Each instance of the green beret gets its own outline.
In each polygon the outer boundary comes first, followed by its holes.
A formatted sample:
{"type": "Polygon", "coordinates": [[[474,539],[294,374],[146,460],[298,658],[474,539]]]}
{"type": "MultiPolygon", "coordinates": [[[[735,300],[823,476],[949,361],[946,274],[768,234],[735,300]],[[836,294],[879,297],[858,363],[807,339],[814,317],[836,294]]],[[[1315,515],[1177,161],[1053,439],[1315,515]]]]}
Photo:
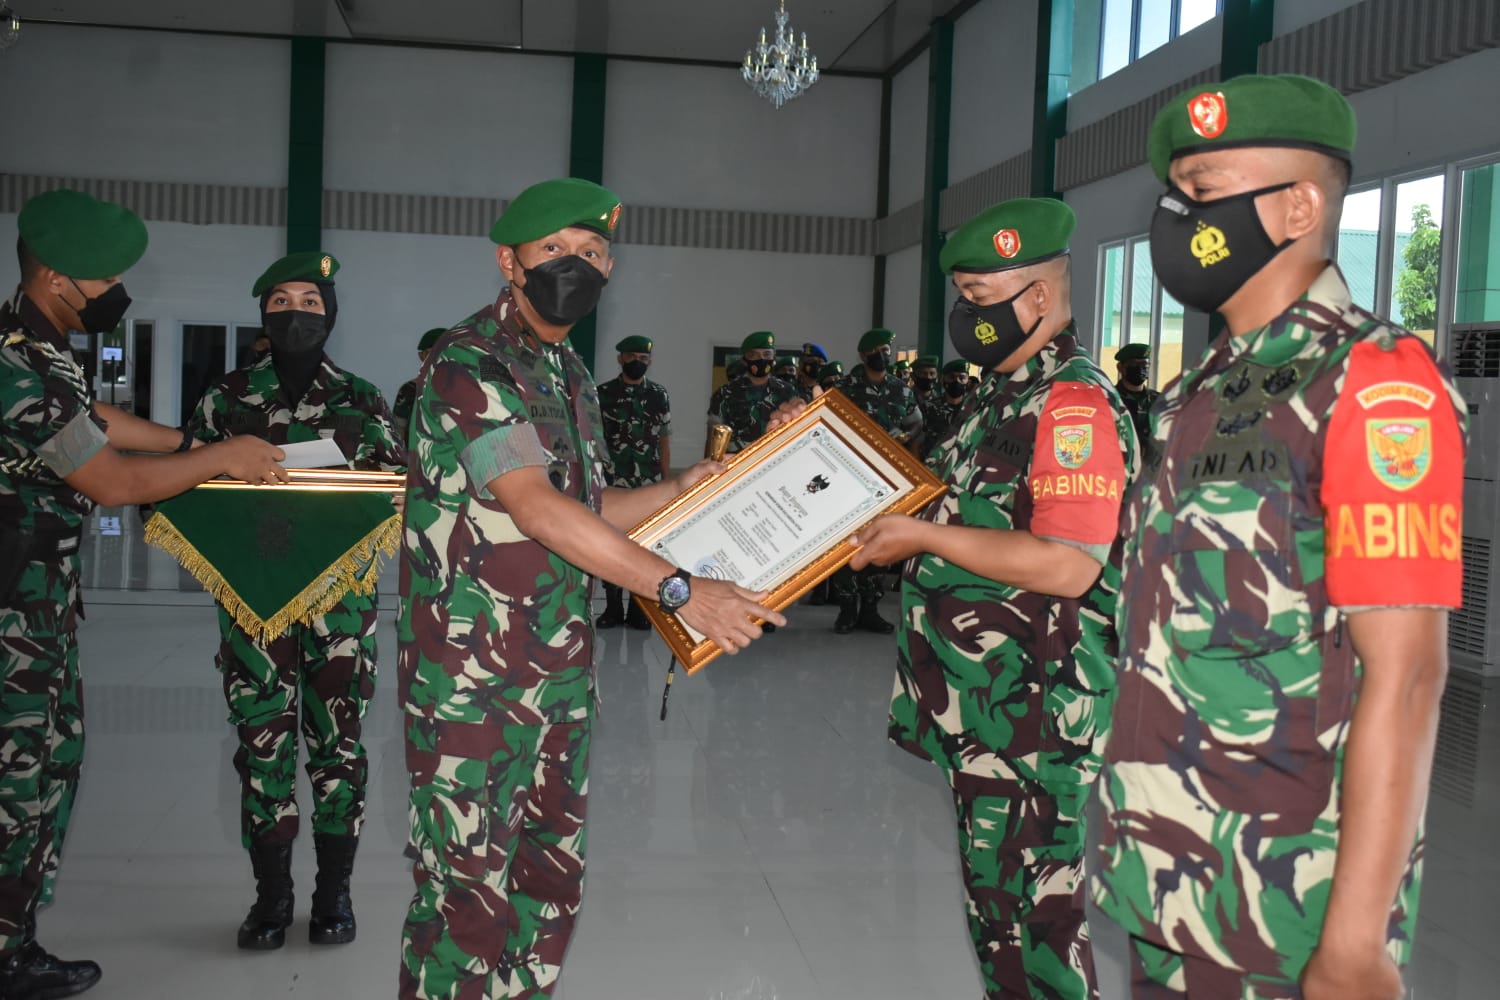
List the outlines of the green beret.
{"type": "Polygon", "coordinates": [[[969,367],[967,362],[962,359],[954,359],[942,367],[942,375],[953,374],[969,374],[969,367]]]}
{"type": "Polygon", "coordinates": [[[793,366],[794,367],[798,365],[800,360],[800,355],[795,352],[790,352],[782,351],[777,353],[775,363],[777,367],[793,366]]]}
{"type": "Polygon", "coordinates": [[[1122,346],[1115,354],[1113,359],[1117,362],[1123,362],[1148,359],[1150,355],[1149,345],[1142,343],[1132,343],[1122,346]]]}
{"type": "Polygon", "coordinates": [[[426,331],[419,340],[418,351],[425,351],[430,350],[442,334],[448,331],[446,327],[438,327],[426,331]]]}
{"type": "Polygon", "coordinates": [[[940,364],[940,360],[937,356],[931,355],[925,355],[917,358],[915,364],[915,368],[938,368],[940,364]]]}
{"type": "Polygon", "coordinates": [[[748,352],[752,350],[774,348],[775,344],[774,333],[769,331],[760,331],[751,334],[744,338],[741,345],[741,352],[748,352]]]}
{"type": "Polygon", "coordinates": [[[88,280],[116,277],[134,265],[145,252],[148,240],[147,228],[136,214],[123,206],[97,199],[76,190],[58,189],[33,196],[22,207],[17,221],[18,235],[34,258],[42,264],[70,278],[88,280]]]}
{"type": "Polygon", "coordinates": [[[1216,84],[1203,85],[1173,98],[1156,116],[1149,137],[1150,162],[1159,180],[1166,181],[1171,161],[1182,156],[1224,148],[1265,146],[1307,148],[1350,162],[1356,138],[1356,117],[1347,100],[1333,87],[1310,77],[1294,75],[1264,76],[1247,74],[1216,84]]]}
{"type": "Polygon", "coordinates": [[[893,342],[895,335],[891,330],[883,328],[873,328],[862,336],[857,345],[857,351],[862,354],[868,353],[893,342]]]}
{"type": "Polygon", "coordinates": [[[1076,226],[1076,218],[1071,208],[1061,201],[1048,198],[1019,198],[998,204],[980,213],[952,233],[941,251],[940,264],[944,273],[963,272],[986,273],[1031,265],[1067,253],[1069,240],[1076,226]]]}
{"type": "Polygon", "coordinates": [[[831,361],[821,367],[816,378],[820,381],[830,377],[842,377],[844,373],[843,364],[838,361],[831,361]]]}
{"type": "Polygon", "coordinates": [[[620,340],[615,346],[617,353],[653,353],[653,343],[651,339],[640,335],[633,335],[620,340]]]}
{"type": "Polygon", "coordinates": [[[289,281],[334,285],[333,279],[340,267],[337,259],[320,251],[306,251],[287,255],[274,263],[257,279],[252,288],[252,297],[259,297],[277,285],[289,281]]]}
{"type": "Polygon", "coordinates": [[[905,359],[897,359],[890,366],[893,371],[908,371],[912,366],[910,361],[905,359]]]}
{"type": "Polygon", "coordinates": [[[590,229],[606,237],[612,237],[619,222],[622,206],[616,195],[595,183],[577,178],[560,178],[532,185],[517,195],[491,229],[490,238],[496,244],[513,246],[532,241],[574,226],[590,229]]]}

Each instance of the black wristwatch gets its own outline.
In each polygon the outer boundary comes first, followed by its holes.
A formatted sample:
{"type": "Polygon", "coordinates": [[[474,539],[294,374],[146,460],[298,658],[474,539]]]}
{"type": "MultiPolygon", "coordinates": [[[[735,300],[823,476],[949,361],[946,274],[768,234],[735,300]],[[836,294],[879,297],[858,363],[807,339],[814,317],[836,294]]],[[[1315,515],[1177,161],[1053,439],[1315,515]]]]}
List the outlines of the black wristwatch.
{"type": "Polygon", "coordinates": [[[176,450],[179,453],[187,451],[192,448],[195,437],[190,427],[185,426],[182,430],[182,438],[176,450]]]}
{"type": "Polygon", "coordinates": [[[658,602],[664,610],[675,611],[684,606],[691,599],[691,575],[685,570],[680,569],[661,581],[658,588],[658,602]]]}

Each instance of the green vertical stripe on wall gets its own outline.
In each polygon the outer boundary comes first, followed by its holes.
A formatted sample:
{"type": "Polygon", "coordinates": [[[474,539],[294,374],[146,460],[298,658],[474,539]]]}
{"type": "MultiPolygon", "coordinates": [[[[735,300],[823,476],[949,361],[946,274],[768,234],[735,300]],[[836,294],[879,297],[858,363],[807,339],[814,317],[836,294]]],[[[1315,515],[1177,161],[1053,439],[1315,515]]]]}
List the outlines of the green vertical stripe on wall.
{"type": "Polygon", "coordinates": [[[1259,54],[1261,46],[1271,40],[1274,30],[1274,0],[1224,0],[1221,51],[1221,78],[1226,80],[1236,76],[1257,73],[1259,68],[1259,54]]]}
{"type": "MultiPolygon", "coordinates": [[[[569,175],[602,184],[604,180],[604,153],[606,97],[607,57],[601,54],[579,54],[574,57],[569,175]]],[[[590,370],[594,369],[597,334],[597,310],[574,326],[570,334],[570,341],[590,370]]],[[[631,207],[627,205],[624,212],[628,216],[631,207]]],[[[627,331],[624,335],[647,331],[627,331]]]]}
{"type": "Polygon", "coordinates": [[[1065,135],[1073,58],[1074,0],[1038,0],[1038,6],[1032,135],[1031,194],[1036,197],[1058,197],[1055,180],[1056,144],[1065,135]]]}
{"type": "Polygon", "coordinates": [[[293,37],[291,43],[286,240],[286,249],[289,253],[321,250],[322,217],[326,43],[322,38],[293,37]]]}
{"type": "Polygon", "coordinates": [[[921,353],[942,355],[945,339],[945,279],[940,266],[941,239],[940,222],[940,198],[948,183],[954,23],[946,17],[933,22],[931,32],[927,134],[927,149],[923,209],[922,260],[918,341],[921,353]]]}
{"type": "MultiPolygon", "coordinates": [[[[875,217],[878,221],[889,214],[890,163],[891,153],[891,124],[893,81],[889,75],[882,79],[878,159],[877,196],[875,217]]],[[[884,304],[886,287],[887,257],[877,252],[874,262],[874,275],[872,289],[872,304],[871,327],[884,327],[884,304]]]]}

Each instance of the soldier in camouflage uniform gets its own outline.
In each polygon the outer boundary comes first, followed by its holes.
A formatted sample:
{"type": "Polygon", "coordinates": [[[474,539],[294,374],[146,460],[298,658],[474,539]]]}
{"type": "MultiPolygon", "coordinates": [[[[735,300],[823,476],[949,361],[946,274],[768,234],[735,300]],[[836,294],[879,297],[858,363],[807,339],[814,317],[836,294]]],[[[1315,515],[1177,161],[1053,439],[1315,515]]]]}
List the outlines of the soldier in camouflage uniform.
{"type": "Polygon", "coordinates": [[[1118,514],[1138,462],[1129,416],[1103,371],[1081,350],[1072,324],[1066,247],[1075,222],[1068,206],[1052,199],[1019,199],[988,209],[952,234],[940,261],[961,292],[948,324],[956,351],[988,374],[975,402],[933,463],[950,490],[919,518],[880,518],[857,538],[856,566],[906,559],[897,678],[889,720],[892,741],[943,769],[954,793],[971,932],[988,998],[1078,1000],[1097,996],[1084,904],[1084,806],[1100,762],[1114,686],[1114,613],[1119,574],[1118,514]]]}
{"type": "MultiPolygon", "coordinates": [[[[645,378],[652,360],[653,342],[644,336],[631,336],[616,344],[622,375],[599,385],[598,391],[605,441],[609,453],[608,485],[626,488],[637,488],[660,482],[670,472],[670,401],[666,387],[645,378]]],[[[622,590],[613,584],[605,583],[606,610],[595,620],[596,629],[616,628],[623,623],[636,630],[650,630],[650,622],[638,604],[630,602],[628,613],[622,605],[622,590]]]]}
{"type": "MultiPolygon", "coordinates": [[[[921,435],[922,415],[911,388],[889,372],[893,331],[878,327],[864,334],[857,346],[862,362],[838,383],[838,389],[900,443],[907,444],[921,435]]],[[[883,567],[875,566],[857,572],[847,565],[831,576],[830,596],[840,609],[833,628],[837,634],[848,634],[856,628],[880,634],[890,634],[896,627],[878,614],[878,603],[883,594],[883,567]]]]}
{"type": "Polygon", "coordinates": [[[1169,188],[1158,204],[1150,241],[1155,272],[1169,293],[1191,308],[1221,312],[1227,327],[1198,365],[1168,386],[1154,411],[1153,459],[1127,507],[1119,697],[1101,787],[1104,817],[1094,897],[1133,937],[1134,995],[1139,998],[1228,997],[1334,1000],[1404,997],[1400,968],[1412,954],[1423,848],[1421,831],[1446,661],[1446,609],[1460,606],[1465,408],[1445,369],[1419,339],[1358,308],[1332,259],[1355,139],[1354,111],[1337,91],[1311,78],[1242,76],[1170,101],[1154,122],[1149,146],[1154,169],[1169,188]]]}
{"type": "Polygon", "coordinates": [[[957,427],[964,410],[965,403],[971,398],[968,389],[970,380],[968,363],[962,359],[956,359],[943,366],[941,377],[942,391],[924,413],[923,446],[923,461],[929,461],[938,454],[948,437],[957,427]]]}
{"type": "MultiPolygon", "coordinates": [[[[399,387],[392,410],[392,420],[397,439],[405,446],[412,408],[414,403],[416,390],[416,379],[412,378],[399,387]]],[[[439,337],[446,332],[445,326],[427,330],[420,339],[417,350],[420,366],[439,337]]]]}
{"type": "Polygon", "coordinates": [[[79,546],[83,520],[98,502],[114,505],[162,500],[224,472],[256,482],[280,479],[279,448],[248,438],[196,450],[182,433],[93,401],[89,383],[68,345],[68,331],[113,332],[130,302],[118,277],[142,256],[148,239],[143,223],[127,209],[66,189],[28,199],[18,218],[21,288],[0,309],[0,624],[0,998],[24,1000],[69,996],[90,988],[101,977],[97,963],[57,959],[35,940],[36,910],[52,899],[83,757],[84,713],[76,631],[80,613],[79,546]],[[165,456],[123,455],[115,449],[172,454],[165,456]]]}
{"type": "Polygon", "coordinates": [[[785,351],[777,353],[772,375],[796,387],[799,364],[799,356],[796,352],[785,351]]]}
{"type": "Polygon", "coordinates": [[[1148,344],[1134,343],[1125,345],[1114,353],[1118,377],[1116,388],[1122,399],[1130,410],[1139,440],[1145,441],[1150,439],[1150,410],[1161,393],[1149,387],[1150,365],[1150,350],[1148,344]]]}
{"type": "MultiPolygon", "coordinates": [[[[308,935],[313,943],[347,943],[357,932],[348,888],[364,812],[368,774],[361,723],[375,686],[378,595],[349,594],[333,609],[264,642],[246,632],[222,605],[218,609],[221,642],[216,660],[239,745],[233,760],[241,782],[241,832],[257,882],[257,899],[237,933],[238,947],[262,951],[281,947],[292,916],[291,857],[299,822],[295,793],[298,721],[308,745],[308,772],[314,800],[313,835],[318,867],[308,935]]],[[[322,350],[338,313],[333,280],[339,262],[322,252],[304,252],[277,260],[253,285],[272,346],[267,357],[228,374],[204,393],[188,425],[196,437],[208,443],[247,433],[279,445],[331,438],[355,468],[404,472],[406,447],[395,435],[388,408],[375,386],[337,366],[322,350]]]]}
{"type": "Polygon", "coordinates": [[[821,367],[818,372],[818,385],[825,392],[836,387],[843,377],[844,373],[842,362],[836,361],[831,361],[821,367]]]}
{"type": "Polygon", "coordinates": [[[702,461],[674,479],[631,491],[605,486],[603,427],[593,380],[566,338],[573,325],[593,310],[613,265],[609,241],[621,214],[618,198],[587,180],[565,179],[533,185],[515,198],[491,231],[506,286],[497,300],[454,328],[422,370],[414,414],[402,569],[399,667],[411,788],[411,843],[416,891],[405,920],[399,990],[401,998],[533,998],[551,995],[581,904],[594,676],[588,596],[594,573],[636,593],[649,593],[727,651],[736,652],[760,634],[751,618],[785,621],[755,596],[727,582],[690,577],[622,534],[721,464],[702,461]]]}
{"type": "Polygon", "coordinates": [[[744,374],[730,379],[712,395],[708,409],[708,426],[727,425],[733,430],[727,453],[734,454],[751,444],[763,434],[772,413],[782,404],[799,397],[794,385],[773,375],[775,337],[770,331],[760,331],[746,336],[741,346],[741,358],[747,368],[744,374]]]}
{"type": "Polygon", "coordinates": [[[912,387],[916,402],[925,417],[928,408],[940,400],[940,395],[938,391],[940,359],[935,355],[923,355],[918,358],[913,368],[912,387]]]}
{"type": "Polygon", "coordinates": [[[802,346],[802,350],[794,384],[799,396],[805,402],[810,402],[816,397],[819,384],[819,375],[827,360],[826,351],[819,345],[806,341],[802,346]]]}

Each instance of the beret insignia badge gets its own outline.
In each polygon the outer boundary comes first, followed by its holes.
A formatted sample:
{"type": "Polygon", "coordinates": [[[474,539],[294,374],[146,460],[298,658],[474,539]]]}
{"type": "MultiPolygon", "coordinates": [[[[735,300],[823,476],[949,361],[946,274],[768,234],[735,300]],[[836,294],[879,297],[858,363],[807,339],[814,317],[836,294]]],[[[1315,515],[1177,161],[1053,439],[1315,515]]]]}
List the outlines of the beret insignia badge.
{"type": "Polygon", "coordinates": [[[1226,98],[1219,92],[1201,92],[1188,103],[1188,111],[1191,125],[1195,133],[1205,139],[1216,139],[1226,130],[1229,120],[1226,98]]]}
{"type": "Polygon", "coordinates": [[[327,278],[331,275],[332,269],[332,257],[324,254],[319,263],[319,272],[322,277],[327,278]]]}
{"type": "Polygon", "coordinates": [[[1018,231],[1014,229],[1003,229],[994,235],[994,245],[997,253],[1001,258],[1009,260],[1013,258],[1020,252],[1022,245],[1021,237],[1018,231]]]}

